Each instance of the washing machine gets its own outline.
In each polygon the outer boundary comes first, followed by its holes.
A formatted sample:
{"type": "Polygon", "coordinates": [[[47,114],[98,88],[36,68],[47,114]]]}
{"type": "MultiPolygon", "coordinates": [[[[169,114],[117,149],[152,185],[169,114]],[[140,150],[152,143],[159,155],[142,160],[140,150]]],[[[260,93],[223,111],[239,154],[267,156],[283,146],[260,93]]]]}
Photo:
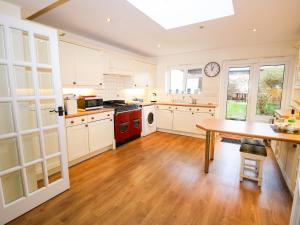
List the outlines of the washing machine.
{"type": "Polygon", "coordinates": [[[142,118],[143,122],[142,127],[142,136],[145,136],[150,134],[156,131],[156,122],[155,109],[154,105],[145,105],[147,106],[142,106],[142,118]]]}

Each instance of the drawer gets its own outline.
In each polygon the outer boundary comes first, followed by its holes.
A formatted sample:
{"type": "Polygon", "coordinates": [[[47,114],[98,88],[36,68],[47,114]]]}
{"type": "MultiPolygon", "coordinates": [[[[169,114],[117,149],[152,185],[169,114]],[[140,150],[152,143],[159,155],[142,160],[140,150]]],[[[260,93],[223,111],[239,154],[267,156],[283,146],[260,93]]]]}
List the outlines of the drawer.
{"type": "Polygon", "coordinates": [[[174,108],[174,106],[168,105],[156,105],[155,109],[169,110],[173,110],[174,108]]]}
{"type": "Polygon", "coordinates": [[[200,107],[191,107],[193,108],[192,111],[195,112],[211,113],[215,113],[215,112],[214,108],[210,108],[200,107]]]}
{"type": "Polygon", "coordinates": [[[105,112],[101,113],[93,114],[87,116],[87,121],[90,122],[101,120],[109,118],[112,118],[113,116],[113,112],[105,112]]]}
{"type": "Polygon", "coordinates": [[[87,116],[82,116],[78,117],[70,118],[66,119],[66,127],[74,126],[76,125],[80,125],[86,123],[87,123],[87,118],[88,120],[87,116]]]}

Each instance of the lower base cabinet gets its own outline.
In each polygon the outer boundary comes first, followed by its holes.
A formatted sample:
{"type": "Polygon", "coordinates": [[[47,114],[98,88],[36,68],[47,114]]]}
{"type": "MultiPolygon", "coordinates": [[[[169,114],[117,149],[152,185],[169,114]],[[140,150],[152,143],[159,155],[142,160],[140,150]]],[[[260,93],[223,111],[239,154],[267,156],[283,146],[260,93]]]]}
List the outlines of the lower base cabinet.
{"type": "Polygon", "coordinates": [[[114,146],[114,128],[113,113],[103,113],[103,115],[99,114],[88,116],[84,116],[72,118],[66,120],[67,127],[66,129],[67,137],[68,155],[69,161],[77,160],[83,157],[87,157],[93,153],[97,154],[105,151],[114,146]]]}
{"type": "Polygon", "coordinates": [[[160,129],[188,133],[198,135],[205,135],[205,131],[202,130],[196,127],[196,125],[200,120],[210,118],[214,118],[214,109],[203,108],[197,107],[188,107],[182,106],[178,107],[161,105],[157,105],[156,108],[157,128],[160,129]]]}
{"type": "Polygon", "coordinates": [[[71,161],[81,157],[88,154],[89,152],[88,134],[88,130],[85,123],[81,125],[79,125],[67,128],[67,139],[68,153],[69,161],[71,161]]]}
{"type": "Polygon", "coordinates": [[[90,152],[94,152],[100,149],[102,149],[108,146],[113,144],[114,135],[113,134],[113,120],[111,119],[105,119],[98,121],[92,122],[88,124],[88,131],[89,135],[88,138],[89,148],[90,152]]]}
{"type": "Polygon", "coordinates": [[[300,152],[300,145],[298,145],[291,143],[279,141],[272,141],[271,144],[272,149],[281,171],[289,189],[291,193],[294,193],[298,174],[297,175],[299,162],[300,152]]]}

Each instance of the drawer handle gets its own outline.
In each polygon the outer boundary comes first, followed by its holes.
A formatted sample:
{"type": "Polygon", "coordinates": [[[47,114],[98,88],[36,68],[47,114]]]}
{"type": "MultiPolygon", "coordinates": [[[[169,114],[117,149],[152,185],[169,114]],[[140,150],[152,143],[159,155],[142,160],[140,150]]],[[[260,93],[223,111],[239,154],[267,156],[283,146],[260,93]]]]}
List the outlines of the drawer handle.
{"type": "Polygon", "coordinates": [[[209,112],[211,112],[211,109],[209,109],[209,112]]]}
{"type": "Polygon", "coordinates": [[[188,109],[191,111],[191,108],[188,109]]]}
{"type": "Polygon", "coordinates": [[[194,112],[192,112],[192,115],[194,115],[194,112]]]}
{"type": "Polygon", "coordinates": [[[196,110],[199,111],[199,109],[196,110]]]}
{"type": "Polygon", "coordinates": [[[72,125],[74,122],[75,121],[71,121],[72,125]]]}
{"type": "Polygon", "coordinates": [[[73,85],[76,85],[76,82],[73,82],[73,85]]]}
{"type": "Polygon", "coordinates": [[[86,124],[85,127],[88,127],[88,124],[86,124]]]}
{"type": "Polygon", "coordinates": [[[112,119],[109,120],[112,121],[112,119]]]}
{"type": "Polygon", "coordinates": [[[108,118],[110,115],[111,114],[107,114],[108,118]]]}
{"type": "Polygon", "coordinates": [[[81,119],[81,121],[85,121],[85,119],[81,119]]]}
{"type": "Polygon", "coordinates": [[[92,117],[90,118],[93,120],[96,118],[92,117]]]}

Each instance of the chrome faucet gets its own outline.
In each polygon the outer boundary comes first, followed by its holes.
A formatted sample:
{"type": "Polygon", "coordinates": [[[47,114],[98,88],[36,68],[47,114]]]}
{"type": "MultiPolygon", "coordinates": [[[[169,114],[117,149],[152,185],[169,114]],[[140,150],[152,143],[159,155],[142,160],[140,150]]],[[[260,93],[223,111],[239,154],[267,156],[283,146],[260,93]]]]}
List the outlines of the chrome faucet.
{"type": "Polygon", "coordinates": [[[196,104],[197,103],[197,99],[192,97],[191,95],[188,96],[191,98],[192,102],[192,104],[196,104]]]}

